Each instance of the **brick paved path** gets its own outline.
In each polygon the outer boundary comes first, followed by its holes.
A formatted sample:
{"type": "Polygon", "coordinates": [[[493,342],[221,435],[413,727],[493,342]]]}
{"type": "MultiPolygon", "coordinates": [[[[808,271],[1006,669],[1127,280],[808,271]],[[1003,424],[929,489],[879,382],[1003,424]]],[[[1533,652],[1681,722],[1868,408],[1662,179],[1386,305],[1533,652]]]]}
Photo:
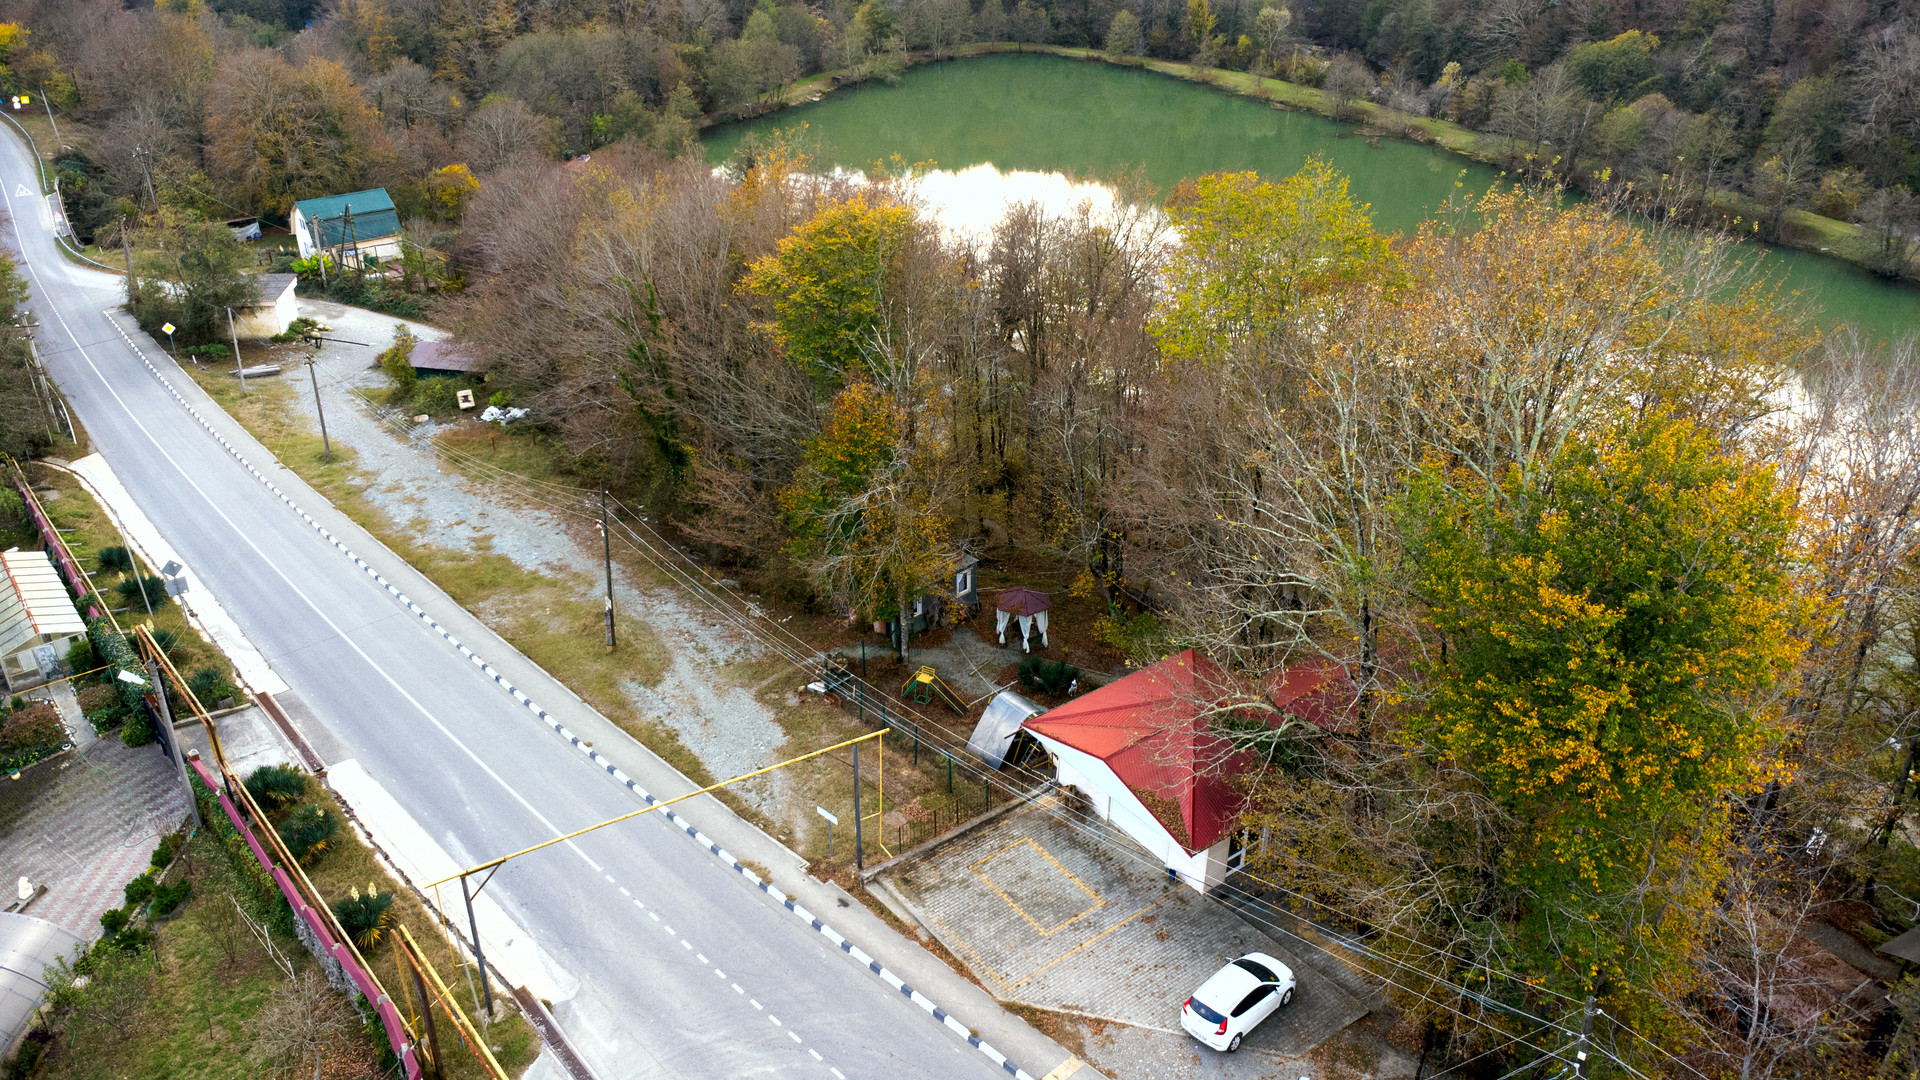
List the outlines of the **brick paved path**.
{"type": "Polygon", "coordinates": [[[888,879],[925,925],[1001,999],[1164,1031],[1178,1031],[1180,1002],[1227,960],[1254,950],[1271,954],[1293,968],[1298,984],[1294,1003],[1274,1015],[1248,1038],[1248,1046],[1299,1055],[1366,1014],[1363,1003],[1229,910],[1158,873],[1153,858],[1102,822],[1068,818],[1058,796],[1048,796],[889,872],[888,879]]]}
{"type": "Polygon", "coordinates": [[[48,888],[24,911],[90,939],[100,934],[99,915],[122,904],[124,884],[144,869],[159,837],[178,828],[188,814],[188,800],[176,770],[156,745],[128,749],[114,736],[29,767],[16,782],[0,774],[0,886],[12,900],[16,881],[23,874],[48,888]]]}

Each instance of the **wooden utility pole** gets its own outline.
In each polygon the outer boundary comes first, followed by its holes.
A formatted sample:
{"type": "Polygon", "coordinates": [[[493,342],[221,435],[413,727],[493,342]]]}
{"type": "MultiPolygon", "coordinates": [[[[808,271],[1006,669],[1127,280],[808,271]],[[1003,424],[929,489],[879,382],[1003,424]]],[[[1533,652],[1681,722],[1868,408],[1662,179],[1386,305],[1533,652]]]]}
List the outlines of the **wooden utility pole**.
{"type": "Polygon", "coordinates": [[[606,486],[603,481],[600,486],[600,507],[601,513],[600,528],[603,538],[603,554],[605,569],[606,592],[605,603],[606,645],[611,650],[616,648],[616,640],[613,585],[611,569],[610,535],[606,486]]]}
{"type": "Polygon", "coordinates": [[[309,357],[306,361],[312,383],[316,404],[316,409],[323,438],[324,455],[327,460],[331,460],[330,440],[328,434],[325,420],[323,403],[318,390],[315,358],[309,357]]]}
{"type": "Polygon", "coordinates": [[[148,192],[156,213],[160,210],[147,161],[152,152],[145,151],[143,147],[136,145],[133,152],[135,157],[140,163],[148,192]]]}
{"type": "Polygon", "coordinates": [[[241,358],[237,332],[231,307],[229,305],[226,309],[236,363],[236,373],[244,392],[246,385],[246,381],[244,373],[244,364],[241,358]]]}

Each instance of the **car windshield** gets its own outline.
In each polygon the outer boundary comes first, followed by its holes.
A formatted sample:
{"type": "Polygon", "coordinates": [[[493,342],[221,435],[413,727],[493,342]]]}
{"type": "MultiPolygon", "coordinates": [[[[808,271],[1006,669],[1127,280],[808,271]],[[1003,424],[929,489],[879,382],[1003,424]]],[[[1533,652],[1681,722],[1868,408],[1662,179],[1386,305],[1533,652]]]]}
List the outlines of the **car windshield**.
{"type": "Polygon", "coordinates": [[[1278,977],[1270,970],[1264,966],[1247,958],[1241,958],[1233,961],[1234,965],[1246,971],[1264,983],[1278,983],[1278,977]]]}
{"type": "Polygon", "coordinates": [[[1188,1001],[1194,1012],[1207,1021],[1214,1023],[1225,1023],[1226,1017],[1208,1006],[1197,997],[1193,997],[1188,1001]]]}

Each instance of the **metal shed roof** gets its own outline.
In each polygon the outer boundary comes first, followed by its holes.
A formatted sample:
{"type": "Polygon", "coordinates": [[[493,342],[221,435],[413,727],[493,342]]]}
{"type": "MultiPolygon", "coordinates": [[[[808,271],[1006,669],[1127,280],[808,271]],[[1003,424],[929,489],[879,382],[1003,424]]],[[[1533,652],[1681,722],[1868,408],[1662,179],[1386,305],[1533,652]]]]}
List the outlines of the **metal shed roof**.
{"type": "Polygon", "coordinates": [[[0,654],[9,654],[36,643],[35,638],[61,637],[85,632],[86,628],[46,552],[16,550],[0,553],[0,570],[4,571],[7,587],[0,591],[0,654]]]}
{"type": "Polygon", "coordinates": [[[400,233],[400,225],[393,202],[383,187],[362,191],[304,200],[295,203],[295,208],[303,218],[316,222],[320,231],[320,246],[331,247],[349,243],[367,243],[400,233]],[[351,210],[352,230],[347,229],[347,215],[351,210]]]}
{"type": "Polygon", "coordinates": [[[1044,708],[1008,689],[996,695],[987,707],[968,741],[967,748],[991,768],[999,769],[1012,742],[1026,720],[1044,713],[1044,708]]]}

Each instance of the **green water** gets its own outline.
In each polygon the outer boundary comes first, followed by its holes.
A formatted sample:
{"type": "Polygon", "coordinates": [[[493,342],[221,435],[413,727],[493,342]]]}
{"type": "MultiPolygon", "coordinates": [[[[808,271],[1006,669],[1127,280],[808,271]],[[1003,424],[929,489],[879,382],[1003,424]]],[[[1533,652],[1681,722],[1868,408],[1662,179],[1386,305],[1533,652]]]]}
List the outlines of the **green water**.
{"type": "MultiPolygon", "coordinates": [[[[1275,177],[1289,174],[1316,153],[1350,176],[1353,196],[1371,205],[1377,227],[1387,232],[1410,231],[1461,184],[1478,192],[1496,181],[1496,170],[1450,153],[1392,139],[1369,140],[1319,115],[1284,111],[1149,72],[1040,55],[1000,55],[913,68],[897,87],[867,86],[828,94],[821,102],[713,130],[705,141],[710,161],[723,161],[746,132],[808,124],[805,141],[818,163],[858,169],[897,155],[909,162],[929,161],[952,171],[987,162],[1001,170],[1062,171],[1091,181],[1138,169],[1163,192],[1184,178],[1214,171],[1255,170],[1275,177]]],[[[1882,339],[1920,332],[1920,290],[1888,285],[1841,261],[1799,251],[1773,250],[1761,264],[1819,311],[1822,325],[1848,322],[1882,339]]]]}

